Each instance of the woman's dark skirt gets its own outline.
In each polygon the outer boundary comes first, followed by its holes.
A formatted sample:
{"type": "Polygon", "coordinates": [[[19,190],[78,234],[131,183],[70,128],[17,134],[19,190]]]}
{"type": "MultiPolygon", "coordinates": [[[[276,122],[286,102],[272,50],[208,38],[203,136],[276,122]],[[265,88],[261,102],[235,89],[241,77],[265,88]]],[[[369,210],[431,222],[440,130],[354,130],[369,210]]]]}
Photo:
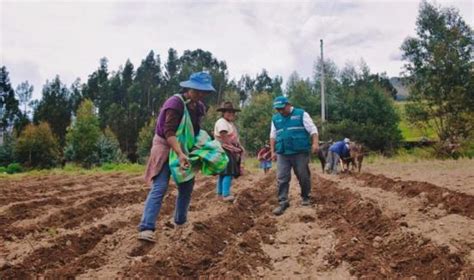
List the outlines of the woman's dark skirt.
{"type": "Polygon", "coordinates": [[[242,156],[238,155],[232,153],[227,150],[225,150],[226,153],[229,159],[229,163],[227,164],[226,169],[219,175],[237,177],[241,175],[240,171],[241,157],[242,156]]]}

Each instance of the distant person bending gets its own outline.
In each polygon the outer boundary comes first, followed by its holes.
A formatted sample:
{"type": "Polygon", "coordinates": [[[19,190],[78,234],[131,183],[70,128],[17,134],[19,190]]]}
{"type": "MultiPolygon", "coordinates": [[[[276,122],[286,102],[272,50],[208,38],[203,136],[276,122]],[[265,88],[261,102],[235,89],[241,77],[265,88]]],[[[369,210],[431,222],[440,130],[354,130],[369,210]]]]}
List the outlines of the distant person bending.
{"type": "Polygon", "coordinates": [[[237,129],[234,123],[236,117],[236,113],[241,110],[237,108],[234,108],[232,102],[226,101],[216,110],[222,113],[222,117],[215,122],[214,133],[215,138],[220,141],[229,159],[226,169],[220,174],[218,178],[216,191],[218,196],[222,196],[224,201],[232,202],[235,199],[231,192],[232,179],[241,175],[241,161],[244,150],[240,142],[237,129]]]}
{"type": "Polygon", "coordinates": [[[260,149],[257,155],[257,158],[260,162],[260,168],[263,169],[263,170],[266,175],[271,168],[272,166],[271,151],[270,146],[267,142],[264,147],[260,149]]]}
{"type": "Polygon", "coordinates": [[[338,174],[339,170],[338,166],[340,165],[342,170],[343,166],[342,158],[346,158],[350,157],[350,139],[346,138],[342,141],[339,141],[330,146],[328,153],[327,161],[326,166],[326,173],[331,174],[338,174]]]}

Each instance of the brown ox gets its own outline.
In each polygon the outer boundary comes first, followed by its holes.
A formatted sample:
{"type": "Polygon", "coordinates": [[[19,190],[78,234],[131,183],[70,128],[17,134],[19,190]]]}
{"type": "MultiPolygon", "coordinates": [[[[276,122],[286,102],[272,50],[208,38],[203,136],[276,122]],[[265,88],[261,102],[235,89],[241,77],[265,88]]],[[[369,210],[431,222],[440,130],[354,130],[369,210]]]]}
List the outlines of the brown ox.
{"type": "Polygon", "coordinates": [[[348,158],[343,158],[342,160],[345,171],[349,171],[349,165],[352,165],[351,171],[357,168],[359,173],[360,173],[362,165],[363,157],[364,157],[363,146],[360,144],[355,142],[351,142],[349,149],[350,149],[350,157],[348,158]]]}
{"type": "Polygon", "coordinates": [[[329,149],[329,148],[333,143],[333,141],[328,141],[330,142],[323,143],[321,144],[319,149],[318,152],[318,157],[320,161],[322,169],[322,172],[325,173],[325,169],[326,161],[329,149]]]}

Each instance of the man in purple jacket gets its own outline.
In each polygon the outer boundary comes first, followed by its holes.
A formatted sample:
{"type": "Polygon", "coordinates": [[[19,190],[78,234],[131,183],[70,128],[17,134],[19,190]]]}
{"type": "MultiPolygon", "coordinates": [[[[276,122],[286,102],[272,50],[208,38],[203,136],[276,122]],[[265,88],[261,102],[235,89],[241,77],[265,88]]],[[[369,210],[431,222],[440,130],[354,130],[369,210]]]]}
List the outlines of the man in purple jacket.
{"type": "MultiPolygon", "coordinates": [[[[205,96],[215,91],[212,82],[212,77],[207,73],[201,72],[191,74],[189,80],[181,82],[180,85],[183,89],[180,93],[182,97],[175,95],[166,100],[161,109],[157,121],[153,143],[145,174],[145,179],[147,183],[152,185],[146,200],[141,221],[138,227],[139,229],[138,239],[144,241],[155,242],[155,224],[161,208],[163,199],[167,191],[170,175],[170,169],[168,163],[169,153],[170,149],[174,150],[178,156],[181,168],[189,168],[190,164],[188,158],[181,148],[181,144],[176,136],[176,132],[181,121],[186,106],[190,116],[194,131],[194,135],[199,134],[202,119],[206,112],[205,107],[202,101],[205,96]]],[[[178,194],[176,202],[174,221],[178,226],[184,224],[187,219],[187,214],[190,202],[194,184],[194,179],[177,185],[178,189],[178,194]]]]}

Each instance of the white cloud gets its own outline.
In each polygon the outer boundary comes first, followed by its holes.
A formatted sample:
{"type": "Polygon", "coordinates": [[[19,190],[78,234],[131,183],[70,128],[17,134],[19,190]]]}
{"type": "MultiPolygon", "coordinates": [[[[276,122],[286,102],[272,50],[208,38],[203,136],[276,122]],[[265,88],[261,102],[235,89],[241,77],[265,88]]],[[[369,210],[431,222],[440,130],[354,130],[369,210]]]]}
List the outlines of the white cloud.
{"type": "MultiPolygon", "coordinates": [[[[418,12],[418,1],[228,1],[145,1],[141,2],[107,1],[0,1],[0,54],[1,64],[7,66],[13,85],[28,79],[34,85],[37,98],[46,79],[52,79],[57,73],[65,83],[70,84],[79,76],[83,82],[98,66],[99,59],[104,56],[108,57],[110,70],[115,70],[129,58],[136,67],[151,49],[161,56],[161,61],[165,62],[168,48],[173,47],[181,54],[184,50],[200,48],[212,52],[219,60],[226,60],[231,77],[238,78],[243,74],[254,75],[265,68],[273,75],[282,75],[285,79],[295,70],[303,77],[312,76],[313,64],[320,54],[319,39],[325,39],[325,57],[335,61],[340,68],[348,61],[365,60],[373,72],[386,72],[390,75],[398,75],[403,64],[400,60],[400,45],[406,37],[414,34],[416,17],[418,12]]],[[[474,17],[471,1],[437,1],[444,6],[454,5],[471,25],[474,17]]]]}

